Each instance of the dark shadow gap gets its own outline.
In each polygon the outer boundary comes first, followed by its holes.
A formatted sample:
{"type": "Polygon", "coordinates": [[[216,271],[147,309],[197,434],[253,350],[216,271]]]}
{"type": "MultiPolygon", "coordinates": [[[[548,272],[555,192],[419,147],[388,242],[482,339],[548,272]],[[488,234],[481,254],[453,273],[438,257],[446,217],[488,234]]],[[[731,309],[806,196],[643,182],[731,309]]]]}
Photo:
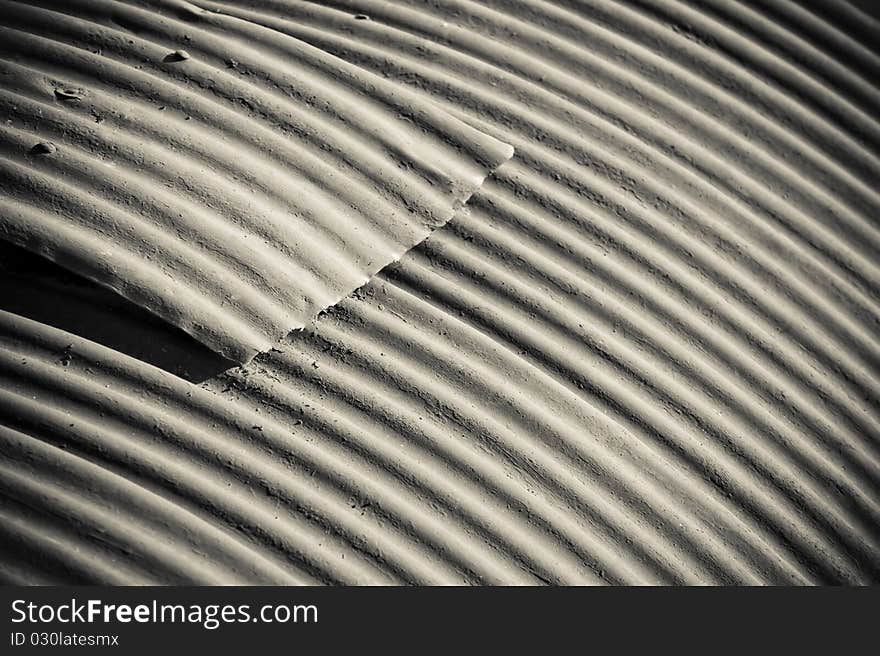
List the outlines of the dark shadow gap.
{"type": "Polygon", "coordinates": [[[199,383],[237,365],[212,351],[186,333],[112,291],[65,269],[42,257],[7,242],[0,241],[0,309],[52,326],[95,342],[160,368],[191,382],[199,383]]]}

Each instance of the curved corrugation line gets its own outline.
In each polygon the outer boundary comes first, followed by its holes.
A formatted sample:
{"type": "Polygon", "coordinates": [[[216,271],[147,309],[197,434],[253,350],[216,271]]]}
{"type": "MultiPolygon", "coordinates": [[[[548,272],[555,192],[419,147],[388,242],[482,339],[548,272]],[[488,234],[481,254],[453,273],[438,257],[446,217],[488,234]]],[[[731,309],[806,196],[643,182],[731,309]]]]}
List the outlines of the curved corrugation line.
{"type": "Polygon", "coordinates": [[[12,535],[0,575],[14,581],[288,581],[340,583],[748,583],[867,583],[880,581],[880,312],[877,281],[880,138],[876,25],[855,6],[816,9],[811,3],[638,1],[328,2],[268,2],[198,3],[293,37],[403,84],[475,127],[513,145],[516,153],[447,225],[305,329],[247,365],[197,386],[65,333],[5,313],[0,320],[0,418],[4,431],[4,530],[12,535]],[[160,550],[177,526],[188,526],[203,558],[160,550]],[[131,509],[152,508],[108,526],[100,518],[107,505],[131,509]]]}
{"type": "Polygon", "coordinates": [[[177,1],[148,2],[142,8],[107,0],[0,2],[0,70],[4,81],[0,97],[0,174],[5,192],[0,205],[0,235],[112,289],[181,328],[233,362],[244,363],[345,296],[453,216],[490,171],[513,154],[510,147],[466,125],[403,88],[286,35],[177,1]]]}

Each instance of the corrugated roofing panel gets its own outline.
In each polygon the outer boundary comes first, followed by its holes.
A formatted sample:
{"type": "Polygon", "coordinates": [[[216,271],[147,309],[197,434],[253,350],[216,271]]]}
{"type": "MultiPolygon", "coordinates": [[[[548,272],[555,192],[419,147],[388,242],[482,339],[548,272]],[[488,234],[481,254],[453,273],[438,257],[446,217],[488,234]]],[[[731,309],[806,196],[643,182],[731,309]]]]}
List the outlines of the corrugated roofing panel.
{"type": "Polygon", "coordinates": [[[182,2],[153,2],[143,9],[106,0],[79,0],[70,2],[4,3],[0,11],[0,110],[4,119],[0,125],[0,236],[109,287],[183,329],[232,361],[246,361],[351,292],[450,218],[497,165],[511,156],[512,148],[464,124],[413,93],[292,37],[182,2]]]}
{"type": "Polygon", "coordinates": [[[21,474],[6,486],[8,530],[17,540],[6,561],[7,580],[255,580],[378,583],[863,583],[880,581],[880,296],[878,292],[880,102],[876,20],[844,2],[811,3],[648,0],[302,2],[223,3],[248,21],[283,31],[397,81],[516,148],[516,157],[502,166],[450,223],[310,325],[249,364],[195,386],[64,334],[7,316],[2,319],[2,424],[8,427],[7,472],[26,467],[41,481],[20,492],[21,474]],[[157,538],[115,547],[114,566],[101,568],[109,542],[92,539],[91,526],[103,527],[90,478],[110,486],[126,513],[132,480],[171,505],[131,519],[131,529],[159,534],[147,520],[184,510],[199,518],[182,520],[214,557],[175,562],[157,538]],[[72,462],[102,468],[102,476],[56,473],[72,462]],[[88,502],[62,517],[52,512],[56,498],[88,502]],[[40,524],[21,519],[36,507],[40,524]],[[352,14],[371,16],[353,28],[352,14]],[[241,547],[260,556],[242,561],[241,547]]]}

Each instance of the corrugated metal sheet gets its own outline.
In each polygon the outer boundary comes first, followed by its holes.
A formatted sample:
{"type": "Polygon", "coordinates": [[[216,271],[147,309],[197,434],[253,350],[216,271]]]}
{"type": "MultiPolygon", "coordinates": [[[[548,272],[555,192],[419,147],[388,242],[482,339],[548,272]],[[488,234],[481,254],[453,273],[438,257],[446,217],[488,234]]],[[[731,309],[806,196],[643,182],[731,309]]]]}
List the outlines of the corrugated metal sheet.
{"type": "Polygon", "coordinates": [[[174,324],[233,361],[245,362],[344,297],[448,220],[494,167],[511,156],[510,147],[468,126],[402,88],[295,39],[177,1],[152,2],[141,8],[105,0],[0,5],[0,51],[3,86],[0,96],[0,180],[4,193],[0,208],[0,235],[110,288],[174,324]]]}
{"type": "Polygon", "coordinates": [[[878,21],[849,3],[705,2],[698,8],[674,0],[414,2],[322,2],[200,3],[289,34],[399,82],[517,150],[450,223],[315,322],[247,365],[197,386],[51,329],[4,314],[2,326],[5,528],[11,535],[2,573],[6,580],[261,581],[476,583],[859,583],[880,581],[880,319],[877,260],[880,158],[878,21]],[[168,552],[159,547],[182,534],[194,548],[168,552]],[[129,508],[149,502],[157,509],[135,515],[129,508]],[[131,514],[112,524],[110,511],[131,514]]]}

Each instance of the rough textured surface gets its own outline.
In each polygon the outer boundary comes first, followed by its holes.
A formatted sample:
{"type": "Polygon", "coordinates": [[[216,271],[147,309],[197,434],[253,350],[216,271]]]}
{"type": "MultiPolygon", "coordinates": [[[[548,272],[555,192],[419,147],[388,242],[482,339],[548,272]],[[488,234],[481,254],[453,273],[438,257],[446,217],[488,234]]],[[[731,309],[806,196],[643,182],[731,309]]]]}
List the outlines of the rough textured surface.
{"type": "Polygon", "coordinates": [[[177,1],[148,2],[143,8],[109,0],[0,3],[0,185],[0,236],[112,289],[181,328],[232,361],[245,362],[367,281],[369,277],[445,223],[492,169],[512,155],[512,148],[467,126],[404,89],[289,36],[177,1]]]}
{"type": "Polygon", "coordinates": [[[314,323],[248,364],[197,386],[61,332],[5,314],[2,320],[5,520],[7,581],[243,581],[482,583],[863,583],[880,581],[880,320],[878,277],[880,146],[880,61],[877,20],[850,3],[740,2],[603,2],[294,2],[200,3],[286,33],[404,85],[517,150],[449,224],[314,323]],[[168,540],[185,540],[185,549],[162,551],[168,540]]]}

